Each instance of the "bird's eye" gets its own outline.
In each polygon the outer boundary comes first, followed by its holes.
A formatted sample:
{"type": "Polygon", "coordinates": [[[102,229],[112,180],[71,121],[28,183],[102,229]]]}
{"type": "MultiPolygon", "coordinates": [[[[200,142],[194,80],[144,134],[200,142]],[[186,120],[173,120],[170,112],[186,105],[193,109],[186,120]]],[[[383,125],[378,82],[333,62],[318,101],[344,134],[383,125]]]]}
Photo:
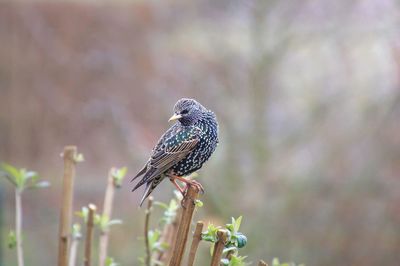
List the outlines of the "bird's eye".
{"type": "Polygon", "coordinates": [[[189,111],[186,109],[182,111],[181,110],[181,114],[187,114],[189,111]]]}

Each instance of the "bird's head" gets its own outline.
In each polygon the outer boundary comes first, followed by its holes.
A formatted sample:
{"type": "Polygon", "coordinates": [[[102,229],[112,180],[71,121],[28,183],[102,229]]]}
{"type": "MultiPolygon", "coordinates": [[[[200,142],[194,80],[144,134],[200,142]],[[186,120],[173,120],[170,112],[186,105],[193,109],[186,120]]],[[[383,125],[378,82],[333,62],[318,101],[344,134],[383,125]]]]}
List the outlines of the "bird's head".
{"type": "Polygon", "coordinates": [[[178,100],[174,107],[174,112],[173,116],[169,119],[169,121],[173,121],[177,120],[186,126],[192,125],[198,121],[202,116],[204,111],[206,111],[206,109],[199,103],[196,100],[187,98],[183,98],[179,100],[178,100]]]}

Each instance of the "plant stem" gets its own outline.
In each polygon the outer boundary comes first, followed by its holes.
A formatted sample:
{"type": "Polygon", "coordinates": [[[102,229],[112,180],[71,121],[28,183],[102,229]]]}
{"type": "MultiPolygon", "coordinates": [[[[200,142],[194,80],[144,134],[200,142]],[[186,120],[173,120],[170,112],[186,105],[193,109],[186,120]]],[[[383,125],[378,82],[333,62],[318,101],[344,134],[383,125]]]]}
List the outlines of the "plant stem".
{"type": "Polygon", "coordinates": [[[193,216],[195,208],[195,200],[197,200],[199,193],[198,189],[195,186],[189,185],[188,190],[182,201],[182,213],[178,228],[177,236],[175,244],[173,249],[172,256],[171,260],[169,264],[171,266],[180,266],[184,253],[188,236],[188,234],[193,216]]]}
{"type": "Polygon", "coordinates": [[[18,266],[24,266],[23,248],[22,243],[22,208],[21,195],[22,191],[20,189],[16,189],[15,191],[16,217],[15,222],[17,223],[15,224],[17,247],[17,254],[18,266]]]}
{"type": "Polygon", "coordinates": [[[73,190],[75,173],[75,160],[77,152],[76,146],[66,146],[63,153],[64,163],[63,189],[62,196],[62,204],[60,217],[59,234],[58,266],[68,266],[68,250],[70,239],[70,235],[72,215],[73,194],[73,190]]]}
{"type": "Polygon", "coordinates": [[[89,211],[88,215],[87,226],[85,244],[85,248],[84,265],[87,266],[91,266],[92,243],[94,224],[94,218],[96,210],[96,206],[93,204],[89,204],[88,207],[89,211]]]}
{"type": "Polygon", "coordinates": [[[151,265],[151,252],[149,244],[149,239],[148,235],[149,229],[149,225],[151,210],[152,205],[153,201],[153,197],[150,196],[148,200],[148,203],[146,211],[145,221],[144,234],[145,239],[146,257],[146,261],[145,259],[146,264],[144,265],[149,266],[151,265]]]}
{"type": "MultiPolygon", "coordinates": [[[[109,220],[111,220],[113,201],[114,201],[115,183],[114,179],[113,174],[116,170],[116,168],[111,168],[108,174],[108,182],[105,194],[104,202],[103,207],[103,212],[102,216],[104,217],[108,217],[109,220]]],[[[107,227],[105,230],[102,230],[99,241],[99,266],[103,266],[105,265],[105,261],[107,257],[108,242],[109,236],[109,231],[107,227]]]]}
{"type": "Polygon", "coordinates": [[[195,258],[198,246],[202,238],[201,239],[201,235],[203,228],[204,224],[202,221],[198,221],[196,225],[195,232],[194,231],[192,243],[190,249],[188,262],[188,266],[192,266],[194,263],[195,258]]]}
{"type": "Polygon", "coordinates": [[[69,266],[74,266],[76,265],[76,261],[77,253],[79,242],[79,238],[75,237],[73,238],[72,239],[70,251],[69,262],[69,266]]]}
{"type": "Polygon", "coordinates": [[[221,229],[217,231],[218,240],[215,244],[213,252],[213,254],[211,262],[211,266],[219,266],[221,261],[222,253],[225,246],[225,244],[227,240],[227,231],[223,229],[221,229]]]}
{"type": "Polygon", "coordinates": [[[258,266],[268,266],[268,264],[262,260],[260,260],[258,264],[258,266]]]}

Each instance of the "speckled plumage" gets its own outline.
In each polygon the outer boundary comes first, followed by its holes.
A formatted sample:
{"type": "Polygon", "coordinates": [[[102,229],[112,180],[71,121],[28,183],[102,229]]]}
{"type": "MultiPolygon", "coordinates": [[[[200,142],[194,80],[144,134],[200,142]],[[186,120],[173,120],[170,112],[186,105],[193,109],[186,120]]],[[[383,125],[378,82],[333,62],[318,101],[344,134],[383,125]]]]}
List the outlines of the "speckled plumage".
{"type": "Polygon", "coordinates": [[[143,168],[132,180],[132,181],[141,176],[143,176],[133,189],[133,191],[146,183],[146,188],[141,201],[141,205],[154,189],[165,177],[180,176],[186,176],[201,168],[204,163],[208,160],[218,144],[218,125],[215,114],[212,111],[208,110],[195,100],[183,98],[178,101],[174,107],[174,115],[180,117],[176,123],[164,133],[154,148],[151,156],[143,168]]]}

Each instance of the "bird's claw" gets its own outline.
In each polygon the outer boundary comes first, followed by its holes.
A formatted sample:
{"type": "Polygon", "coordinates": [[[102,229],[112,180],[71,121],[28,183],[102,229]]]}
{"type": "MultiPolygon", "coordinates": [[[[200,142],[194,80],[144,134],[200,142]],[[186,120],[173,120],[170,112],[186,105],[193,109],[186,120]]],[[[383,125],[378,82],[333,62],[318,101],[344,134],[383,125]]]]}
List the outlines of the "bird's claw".
{"type": "Polygon", "coordinates": [[[204,192],[204,187],[198,182],[194,180],[191,180],[189,184],[195,187],[196,187],[196,189],[201,193],[199,194],[204,194],[205,190],[204,192]]]}

